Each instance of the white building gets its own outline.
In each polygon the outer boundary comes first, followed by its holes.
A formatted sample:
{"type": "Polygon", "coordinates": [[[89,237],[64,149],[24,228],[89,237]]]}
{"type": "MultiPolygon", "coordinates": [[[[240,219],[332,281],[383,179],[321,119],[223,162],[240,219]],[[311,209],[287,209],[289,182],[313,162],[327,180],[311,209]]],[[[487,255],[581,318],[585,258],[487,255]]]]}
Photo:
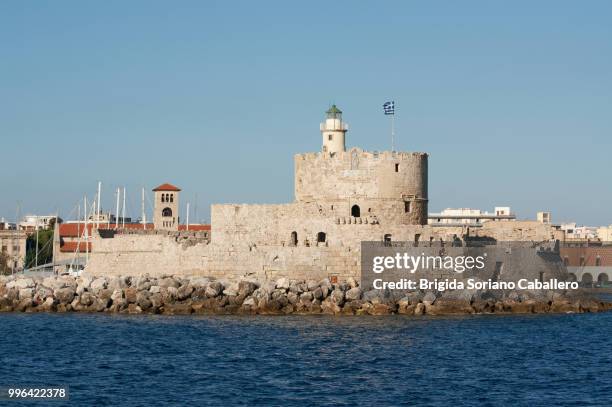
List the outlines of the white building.
{"type": "Polygon", "coordinates": [[[536,218],[538,222],[546,224],[550,224],[552,220],[551,213],[552,212],[544,211],[539,211],[541,212],[537,212],[536,218]]]}
{"type": "Polygon", "coordinates": [[[428,216],[428,224],[434,226],[470,226],[477,227],[482,226],[483,223],[491,221],[513,221],[517,218],[511,211],[510,207],[495,207],[493,213],[492,213],[478,209],[462,208],[448,208],[438,213],[430,213],[428,216]]]}
{"type": "Polygon", "coordinates": [[[559,229],[565,231],[566,238],[571,239],[597,239],[598,231],[596,227],[579,226],[574,222],[572,223],[565,223],[560,225],[559,229]]]}
{"type": "Polygon", "coordinates": [[[19,230],[30,231],[45,229],[49,228],[54,221],[56,220],[57,216],[55,215],[26,215],[18,225],[19,230]]]}
{"type": "Polygon", "coordinates": [[[598,228],[597,231],[597,237],[603,242],[612,242],[612,225],[608,225],[610,226],[603,226],[598,228]]]}

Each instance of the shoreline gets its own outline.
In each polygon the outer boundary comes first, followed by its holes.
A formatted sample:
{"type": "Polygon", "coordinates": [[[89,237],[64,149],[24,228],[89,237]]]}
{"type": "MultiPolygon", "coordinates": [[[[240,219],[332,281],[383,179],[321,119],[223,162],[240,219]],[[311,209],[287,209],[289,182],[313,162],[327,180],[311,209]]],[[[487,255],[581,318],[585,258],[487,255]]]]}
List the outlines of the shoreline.
{"type": "Polygon", "coordinates": [[[512,290],[400,291],[362,291],[357,281],[353,279],[333,284],[328,278],[320,281],[279,279],[275,281],[259,281],[244,279],[236,281],[215,280],[204,277],[180,277],[168,275],[157,278],[147,276],[99,277],[83,275],[78,277],[65,276],[49,277],[0,276],[0,312],[23,312],[145,314],[180,315],[387,315],[430,316],[490,314],[494,315],[562,313],[592,313],[612,310],[612,304],[582,290],[512,290]]]}

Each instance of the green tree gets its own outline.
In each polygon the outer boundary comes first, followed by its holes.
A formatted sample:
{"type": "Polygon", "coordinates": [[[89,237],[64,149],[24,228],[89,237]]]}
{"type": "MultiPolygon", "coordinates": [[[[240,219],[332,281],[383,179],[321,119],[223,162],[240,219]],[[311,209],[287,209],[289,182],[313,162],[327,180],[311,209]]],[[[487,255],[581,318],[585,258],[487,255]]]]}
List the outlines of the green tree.
{"type": "MultiPolygon", "coordinates": [[[[53,229],[47,229],[38,231],[38,265],[49,263],[53,261],[53,229]]],[[[26,244],[26,258],[25,260],[26,268],[31,268],[36,266],[36,232],[27,237],[26,244]]]]}

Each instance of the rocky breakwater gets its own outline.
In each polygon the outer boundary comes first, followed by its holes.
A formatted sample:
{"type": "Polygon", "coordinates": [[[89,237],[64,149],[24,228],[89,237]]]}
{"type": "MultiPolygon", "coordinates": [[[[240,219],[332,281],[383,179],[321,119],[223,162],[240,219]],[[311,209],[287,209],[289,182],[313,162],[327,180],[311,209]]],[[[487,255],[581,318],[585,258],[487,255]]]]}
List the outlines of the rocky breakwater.
{"type": "Polygon", "coordinates": [[[493,313],[574,313],[606,311],[612,309],[612,303],[603,302],[574,291],[513,291],[509,292],[460,290],[443,292],[423,291],[400,292],[362,291],[357,282],[351,279],[340,283],[332,283],[327,279],[320,281],[291,280],[284,278],[274,281],[259,282],[250,280],[226,281],[198,277],[190,278],[171,276],[156,278],[146,276],[105,278],[84,275],[79,277],[62,276],[58,277],[34,278],[20,276],[0,277],[0,312],[100,312],[142,314],[306,314],[373,315],[399,314],[414,315],[435,315],[493,313]]]}

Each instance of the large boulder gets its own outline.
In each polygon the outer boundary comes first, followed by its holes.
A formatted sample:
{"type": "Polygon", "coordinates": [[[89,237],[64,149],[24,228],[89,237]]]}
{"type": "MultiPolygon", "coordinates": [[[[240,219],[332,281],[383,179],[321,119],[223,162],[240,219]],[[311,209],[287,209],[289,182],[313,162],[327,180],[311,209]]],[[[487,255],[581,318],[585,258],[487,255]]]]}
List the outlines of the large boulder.
{"type": "Polygon", "coordinates": [[[92,291],[94,292],[102,289],[106,289],[107,287],[107,282],[105,278],[101,277],[92,281],[90,286],[92,291]]]}
{"type": "Polygon", "coordinates": [[[321,309],[323,313],[330,314],[339,314],[343,311],[342,310],[341,306],[337,303],[336,303],[331,297],[324,300],[321,305],[321,309]]]}
{"type": "Polygon", "coordinates": [[[14,288],[18,289],[18,290],[30,288],[34,288],[35,287],[35,283],[33,279],[31,278],[19,278],[15,280],[14,284],[14,288]]]}
{"type": "Polygon", "coordinates": [[[233,283],[231,284],[224,284],[223,294],[227,296],[233,297],[238,296],[239,292],[239,288],[238,283],[233,283]]]}
{"type": "Polygon", "coordinates": [[[152,284],[148,277],[140,277],[136,279],[133,282],[132,286],[133,286],[139,291],[145,291],[150,289],[152,285],[152,284]]]}
{"type": "Polygon", "coordinates": [[[190,279],[190,283],[191,285],[196,288],[199,287],[206,287],[207,285],[210,281],[210,279],[205,277],[198,277],[190,279]]]}
{"type": "Polygon", "coordinates": [[[339,306],[343,306],[345,298],[345,293],[340,288],[333,290],[329,298],[336,304],[339,306]]]}
{"type": "Polygon", "coordinates": [[[244,280],[243,280],[239,282],[238,286],[238,290],[240,295],[244,295],[245,297],[251,295],[258,287],[258,286],[255,282],[244,280]]]}
{"type": "Polygon", "coordinates": [[[139,292],[136,288],[132,287],[128,287],[123,290],[125,299],[129,305],[137,302],[137,297],[139,292]]]}
{"type": "Polygon", "coordinates": [[[107,285],[107,288],[113,290],[113,291],[129,287],[129,278],[125,276],[121,276],[117,277],[111,278],[107,285]]]}
{"type": "Polygon", "coordinates": [[[90,292],[83,292],[80,296],[80,304],[84,306],[89,306],[93,304],[96,299],[90,292]]]}
{"type": "Polygon", "coordinates": [[[313,295],[314,299],[321,300],[323,300],[325,297],[323,293],[323,289],[320,287],[316,287],[314,291],[312,293],[312,297],[313,295]]]}
{"type": "Polygon", "coordinates": [[[347,301],[352,301],[361,299],[361,297],[362,293],[360,288],[358,287],[354,287],[348,290],[347,289],[345,296],[347,301]]]}
{"type": "Polygon", "coordinates": [[[307,290],[310,291],[314,291],[318,286],[319,288],[319,284],[317,281],[313,280],[307,280],[306,282],[307,290]]]}
{"type": "Polygon", "coordinates": [[[158,286],[166,288],[171,287],[178,288],[180,285],[179,281],[171,277],[167,277],[158,281],[158,286]]]}
{"type": "Polygon", "coordinates": [[[67,287],[56,290],[54,290],[54,295],[55,297],[60,303],[65,304],[70,304],[73,300],[76,294],[75,289],[74,289],[70,287],[67,287]]]}
{"type": "Polygon", "coordinates": [[[192,304],[191,300],[184,303],[180,303],[166,304],[163,307],[163,313],[170,315],[178,315],[191,314],[193,311],[192,304]]]}
{"type": "Polygon", "coordinates": [[[30,299],[31,301],[34,293],[34,289],[32,288],[22,288],[20,289],[19,290],[19,299],[21,300],[26,299],[30,299]]]}
{"type": "Polygon", "coordinates": [[[287,278],[284,277],[279,279],[276,282],[276,288],[279,289],[288,289],[290,286],[290,280],[287,278]]]}
{"type": "Polygon", "coordinates": [[[177,300],[182,301],[190,297],[194,290],[194,287],[190,285],[182,285],[178,288],[177,293],[177,300]]]}
{"type": "Polygon", "coordinates": [[[136,304],[144,311],[149,310],[152,306],[153,305],[151,300],[149,299],[151,295],[148,291],[139,291],[136,298],[136,304]]]}
{"type": "Polygon", "coordinates": [[[424,301],[425,307],[425,312],[429,315],[438,315],[461,314],[471,314],[475,312],[471,305],[469,301],[463,299],[447,298],[443,297],[438,299],[432,304],[424,301]]]}
{"type": "Polygon", "coordinates": [[[55,277],[48,277],[44,279],[43,278],[42,285],[51,289],[55,290],[66,287],[64,279],[57,278],[55,277]]]}
{"type": "Polygon", "coordinates": [[[56,303],[53,297],[47,297],[44,301],[44,302],[40,304],[37,308],[41,311],[45,311],[47,312],[54,311],[56,303]]]}
{"type": "Polygon", "coordinates": [[[223,285],[220,282],[216,281],[212,281],[214,282],[210,282],[206,288],[205,293],[207,297],[212,298],[216,297],[220,295],[223,289],[223,285]]]}

